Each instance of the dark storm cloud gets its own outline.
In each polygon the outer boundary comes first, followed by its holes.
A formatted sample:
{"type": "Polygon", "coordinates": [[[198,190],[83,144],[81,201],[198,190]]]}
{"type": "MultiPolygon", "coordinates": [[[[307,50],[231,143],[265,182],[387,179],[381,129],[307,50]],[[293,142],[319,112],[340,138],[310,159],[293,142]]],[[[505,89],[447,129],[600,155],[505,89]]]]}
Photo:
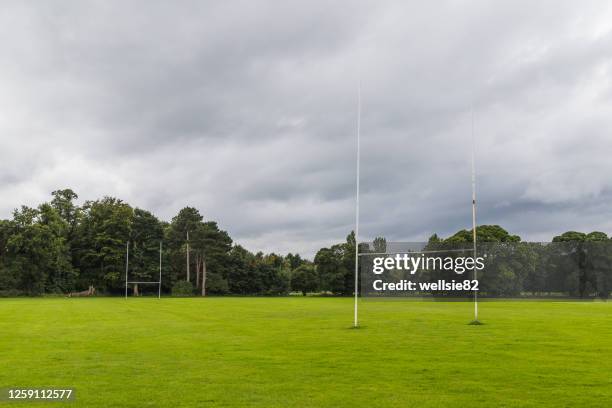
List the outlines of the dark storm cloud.
{"type": "Polygon", "coordinates": [[[16,205],[39,203],[54,189],[69,186],[87,200],[111,193],[169,219],[184,205],[197,206],[208,219],[216,219],[240,243],[255,250],[297,251],[310,255],[319,247],[340,240],[353,228],[357,82],[362,83],[362,239],[384,234],[391,240],[424,240],[433,232],[445,235],[470,225],[470,111],[474,106],[479,200],[479,222],[500,224],[528,239],[546,239],[567,229],[611,231],[612,130],[612,14],[608,2],[429,2],[421,5],[402,2],[65,2],[6,2],[0,15],[0,135],[0,216],[6,217],[16,205]]]}

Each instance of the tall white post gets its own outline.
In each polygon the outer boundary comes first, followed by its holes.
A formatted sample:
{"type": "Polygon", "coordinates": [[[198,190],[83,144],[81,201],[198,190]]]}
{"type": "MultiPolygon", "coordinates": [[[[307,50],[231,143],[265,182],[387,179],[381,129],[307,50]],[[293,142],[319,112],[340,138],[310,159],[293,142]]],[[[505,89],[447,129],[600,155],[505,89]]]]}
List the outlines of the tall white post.
{"type": "MultiPolygon", "coordinates": [[[[477,235],[476,212],[476,186],[475,163],[474,119],[474,114],[473,107],[472,105],[471,120],[471,145],[472,149],[471,160],[471,170],[472,192],[472,215],[473,237],[473,255],[475,259],[477,255],[477,235]]],[[[478,321],[478,297],[477,290],[474,290],[474,321],[478,321]]],[[[473,279],[477,281],[477,270],[474,266],[473,273],[473,279]]]]}
{"type": "Polygon", "coordinates": [[[163,249],[162,245],[162,241],[160,241],[159,252],[159,271],[158,290],[158,299],[162,298],[161,297],[161,292],[162,272],[162,249],[163,249]]]}
{"type": "Polygon", "coordinates": [[[187,231],[186,234],[187,246],[186,248],[187,252],[186,256],[186,260],[187,266],[186,264],[187,270],[187,271],[186,279],[188,283],[190,280],[190,262],[189,257],[190,257],[189,238],[189,231],[187,231]]]}
{"type": "Polygon", "coordinates": [[[126,244],[126,261],[125,280],[125,297],[127,300],[128,292],[128,279],[129,259],[129,239],[128,242],[126,244]]]}
{"type": "Polygon", "coordinates": [[[358,327],[358,294],[359,290],[358,285],[359,261],[359,207],[360,185],[360,133],[361,111],[361,83],[359,83],[358,88],[357,136],[357,149],[356,172],[356,198],[355,221],[355,257],[354,286],[354,328],[358,327]]]}

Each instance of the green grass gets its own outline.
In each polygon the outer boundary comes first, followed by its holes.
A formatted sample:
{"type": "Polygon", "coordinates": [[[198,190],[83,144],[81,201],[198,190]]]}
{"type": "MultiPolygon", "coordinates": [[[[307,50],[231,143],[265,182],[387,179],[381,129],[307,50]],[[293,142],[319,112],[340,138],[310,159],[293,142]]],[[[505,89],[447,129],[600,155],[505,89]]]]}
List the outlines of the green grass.
{"type": "MultiPolygon", "coordinates": [[[[77,399],[68,406],[99,407],[126,407],[161,406],[177,407],[236,406],[278,407],[536,407],[612,406],[612,303],[502,301],[481,303],[479,318],[485,325],[470,325],[473,307],[470,303],[360,300],[361,329],[351,331],[352,311],[351,298],[287,298],[125,299],[117,298],[49,299],[0,299],[0,387],[75,387],[77,399]]],[[[31,403],[36,407],[67,406],[63,403],[31,403]]],[[[26,403],[0,402],[6,405],[24,407],[26,403]]]]}

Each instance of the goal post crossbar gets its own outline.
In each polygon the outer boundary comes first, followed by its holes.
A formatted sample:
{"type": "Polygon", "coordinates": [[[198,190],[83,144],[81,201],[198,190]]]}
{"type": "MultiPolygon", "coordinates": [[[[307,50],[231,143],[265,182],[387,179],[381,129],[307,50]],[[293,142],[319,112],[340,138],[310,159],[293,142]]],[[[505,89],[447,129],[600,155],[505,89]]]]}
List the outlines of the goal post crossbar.
{"type": "Polygon", "coordinates": [[[387,255],[418,254],[437,253],[460,252],[470,252],[475,250],[472,248],[468,248],[464,249],[460,249],[438,250],[414,251],[390,252],[385,252],[359,253],[358,256],[379,255],[387,255]]]}
{"type": "Polygon", "coordinates": [[[160,282],[158,281],[129,281],[126,283],[131,284],[160,284],[160,282]]]}

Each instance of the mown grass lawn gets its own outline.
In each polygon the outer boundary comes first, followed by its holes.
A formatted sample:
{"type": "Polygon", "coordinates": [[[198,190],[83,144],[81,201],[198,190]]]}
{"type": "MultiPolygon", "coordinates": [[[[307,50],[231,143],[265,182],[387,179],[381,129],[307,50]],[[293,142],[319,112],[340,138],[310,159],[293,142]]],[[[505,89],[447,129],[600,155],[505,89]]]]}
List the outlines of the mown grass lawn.
{"type": "MultiPolygon", "coordinates": [[[[468,326],[473,307],[472,303],[360,300],[362,329],[352,330],[352,300],[347,298],[168,298],[159,300],[148,298],[82,298],[0,299],[0,387],[75,387],[77,400],[71,403],[38,402],[32,406],[135,407],[151,406],[186,407],[221,406],[298,407],[463,407],[538,406],[561,407],[612,406],[612,302],[549,302],[503,301],[481,303],[482,326],[468,326]]],[[[6,405],[23,407],[26,403],[0,402],[6,405]]]]}

